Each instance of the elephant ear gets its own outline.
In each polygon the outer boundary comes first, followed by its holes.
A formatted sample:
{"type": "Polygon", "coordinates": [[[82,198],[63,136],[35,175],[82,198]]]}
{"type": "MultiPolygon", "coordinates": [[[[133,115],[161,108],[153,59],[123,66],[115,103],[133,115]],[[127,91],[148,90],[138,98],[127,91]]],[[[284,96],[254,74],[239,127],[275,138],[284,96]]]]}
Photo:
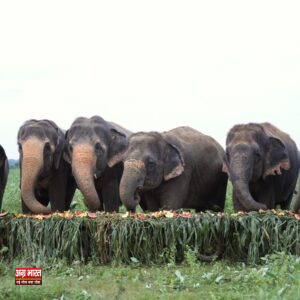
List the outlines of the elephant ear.
{"type": "Polygon", "coordinates": [[[183,173],[185,165],[183,154],[179,147],[175,144],[175,139],[171,137],[165,135],[164,139],[167,143],[167,147],[165,152],[164,163],[164,180],[167,181],[171,179],[179,176],[183,173]]]}
{"type": "Polygon", "coordinates": [[[127,135],[113,128],[111,128],[110,131],[111,137],[111,141],[109,146],[108,155],[108,161],[107,163],[109,167],[113,167],[113,166],[121,161],[124,153],[125,153],[128,144],[128,140],[127,135]]]}
{"type": "Polygon", "coordinates": [[[227,156],[225,153],[223,157],[222,171],[223,173],[227,173],[229,175],[228,165],[228,161],[227,156]]]}
{"type": "Polygon", "coordinates": [[[53,154],[53,158],[54,166],[56,170],[59,168],[60,162],[63,152],[65,144],[65,140],[64,133],[57,125],[56,123],[51,120],[45,119],[44,120],[40,120],[47,123],[52,127],[53,127],[56,132],[57,136],[55,149],[53,154]]]}
{"type": "Polygon", "coordinates": [[[63,132],[57,128],[57,132],[58,134],[57,138],[56,147],[54,151],[53,158],[54,162],[54,166],[56,170],[59,168],[60,163],[62,155],[64,150],[65,144],[65,140],[63,132]]]}
{"type": "Polygon", "coordinates": [[[281,170],[288,170],[290,167],[290,163],[286,149],[285,145],[282,141],[282,140],[276,137],[272,136],[270,136],[268,141],[266,157],[265,165],[264,178],[270,175],[281,175],[281,170]]]}
{"type": "Polygon", "coordinates": [[[68,135],[69,131],[68,129],[65,133],[64,137],[64,141],[63,154],[62,153],[63,157],[63,158],[67,163],[71,164],[71,158],[69,153],[68,144],[68,135]]]}

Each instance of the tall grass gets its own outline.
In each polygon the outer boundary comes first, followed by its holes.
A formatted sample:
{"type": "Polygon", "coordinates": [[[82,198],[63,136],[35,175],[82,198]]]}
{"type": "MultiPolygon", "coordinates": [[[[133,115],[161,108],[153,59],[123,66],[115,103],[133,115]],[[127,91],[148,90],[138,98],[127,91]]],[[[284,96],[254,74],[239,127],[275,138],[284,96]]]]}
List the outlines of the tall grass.
{"type": "MultiPolygon", "coordinates": [[[[244,261],[251,263],[257,262],[261,256],[279,251],[300,255],[300,229],[299,222],[294,215],[284,212],[251,213],[244,215],[232,214],[232,202],[231,198],[232,188],[230,184],[227,191],[226,214],[216,214],[208,213],[195,214],[188,218],[177,217],[171,218],[162,218],[148,217],[140,219],[135,217],[123,218],[121,214],[99,214],[95,219],[78,217],[67,219],[55,216],[48,219],[40,220],[25,217],[17,218],[12,214],[0,219],[0,256],[6,260],[12,260],[17,257],[30,262],[64,259],[70,262],[74,260],[85,261],[93,260],[99,263],[121,262],[129,264],[133,260],[146,264],[156,264],[167,263],[171,261],[181,262],[184,258],[187,251],[192,251],[199,259],[203,255],[209,255],[217,253],[221,249],[222,256],[229,259],[244,261]]],[[[18,169],[13,169],[10,173],[4,200],[4,210],[16,213],[21,211],[19,184],[19,173],[18,169]]],[[[77,191],[73,203],[73,209],[84,208],[81,194],[77,191]]]]}
{"type": "Polygon", "coordinates": [[[23,217],[19,218],[9,215],[0,219],[0,248],[4,259],[10,260],[18,258],[31,262],[64,259],[70,262],[74,260],[86,261],[91,260],[101,263],[108,263],[115,262],[130,263],[133,259],[145,264],[156,264],[167,263],[171,261],[181,262],[184,258],[186,251],[193,251],[197,257],[214,254],[221,249],[221,253],[224,258],[252,263],[257,262],[262,256],[278,251],[282,251],[292,254],[300,254],[300,229],[299,222],[294,215],[281,212],[277,215],[271,212],[261,213],[250,213],[245,215],[233,214],[214,214],[209,213],[193,214],[188,218],[178,217],[168,218],[144,217],[140,219],[135,216],[125,218],[120,214],[99,214],[96,218],[76,217],[69,219],[56,216],[42,220],[23,217]]]}

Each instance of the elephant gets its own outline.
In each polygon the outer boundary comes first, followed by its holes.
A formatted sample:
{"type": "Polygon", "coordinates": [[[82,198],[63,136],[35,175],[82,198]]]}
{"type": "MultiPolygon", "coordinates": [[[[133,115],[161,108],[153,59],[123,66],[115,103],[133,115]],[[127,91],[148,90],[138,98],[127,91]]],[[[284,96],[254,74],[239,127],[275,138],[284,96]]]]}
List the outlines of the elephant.
{"type": "Polygon", "coordinates": [[[0,144],[0,210],[1,212],[2,205],[2,201],[4,193],[5,187],[6,187],[7,179],[9,171],[9,167],[8,160],[4,149],[0,144]]]}
{"type": "Polygon", "coordinates": [[[251,123],[236,125],[229,131],[226,141],[226,155],[223,170],[228,173],[233,185],[233,203],[235,211],[255,211],[276,208],[277,204],[283,209],[288,209],[290,205],[297,181],[299,170],[298,150],[296,145],[289,135],[269,123],[251,123]]]}
{"type": "Polygon", "coordinates": [[[47,214],[51,212],[68,210],[76,189],[76,183],[72,175],[71,166],[62,158],[65,142],[65,134],[52,120],[36,120],[32,119],[25,122],[20,128],[18,134],[18,141],[20,160],[20,184],[22,204],[22,209],[24,213],[40,213],[47,214]],[[51,209],[47,207],[50,201],[51,209]]]}
{"type": "Polygon", "coordinates": [[[120,185],[120,197],[127,210],[134,212],[138,203],[146,211],[157,211],[161,209],[174,210],[185,208],[195,209],[196,211],[211,210],[224,210],[225,198],[228,176],[222,172],[223,158],[225,152],[221,146],[212,137],[205,135],[194,129],[189,127],[180,127],[164,132],[140,132],[132,134],[129,138],[128,146],[124,154],[118,158],[123,161],[124,169],[120,185]]]}
{"type": "Polygon", "coordinates": [[[82,117],[78,117],[72,124],[66,135],[66,145],[64,154],[65,160],[71,164],[73,174],[78,186],[84,197],[84,203],[90,211],[103,210],[109,212],[118,211],[120,203],[119,190],[119,185],[123,169],[122,163],[114,163],[127,147],[128,138],[132,132],[112,122],[105,121],[101,116],[94,116],[90,118],[82,117]]]}

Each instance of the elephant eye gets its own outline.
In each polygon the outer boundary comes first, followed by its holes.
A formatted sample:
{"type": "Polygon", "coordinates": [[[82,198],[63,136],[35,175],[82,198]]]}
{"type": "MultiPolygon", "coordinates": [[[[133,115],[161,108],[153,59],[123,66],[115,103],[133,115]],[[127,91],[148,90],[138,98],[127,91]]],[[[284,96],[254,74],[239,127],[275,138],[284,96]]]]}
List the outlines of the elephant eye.
{"type": "Polygon", "coordinates": [[[50,143],[48,142],[46,143],[45,144],[45,149],[44,147],[45,151],[50,151],[51,149],[50,143]]]}
{"type": "Polygon", "coordinates": [[[73,147],[71,143],[70,145],[69,143],[68,148],[69,153],[72,153],[73,151],[73,147]]]}
{"type": "Polygon", "coordinates": [[[102,152],[102,148],[100,144],[101,143],[96,143],[95,146],[95,150],[97,153],[102,152]]]}
{"type": "Polygon", "coordinates": [[[261,159],[261,154],[260,153],[256,151],[255,153],[254,151],[255,160],[258,161],[261,159]]]}
{"type": "Polygon", "coordinates": [[[152,160],[148,161],[148,169],[151,170],[155,169],[156,165],[157,164],[153,161],[152,160]]]}
{"type": "Polygon", "coordinates": [[[227,161],[230,161],[230,155],[228,151],[226,151],[226,157],[227,161]]]}

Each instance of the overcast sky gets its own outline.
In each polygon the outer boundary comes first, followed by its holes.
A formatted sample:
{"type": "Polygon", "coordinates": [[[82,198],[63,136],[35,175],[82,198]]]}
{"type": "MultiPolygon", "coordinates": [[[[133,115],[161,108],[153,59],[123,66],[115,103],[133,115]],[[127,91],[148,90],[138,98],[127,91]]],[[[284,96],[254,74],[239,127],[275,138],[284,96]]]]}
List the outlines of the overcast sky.
{"type": "Polygon", "coordinates": [[[0,1],[0,143],[5,147],[9,158],[18,158],[16,137],[19,126],[26,120],[32,118],[50,118],[66,130],[77,116],[91,116],[97,114],[134,131],[147,130],[163,131],[182,125],[188,125],[213,136],[224,146],[227,131],[236,123],[269,121],[291,134],[300,147],[300,120],[299,116],[300,92],[300,1],[187,1],[154,1],[62,1],[10,1],[0,1]]]}

